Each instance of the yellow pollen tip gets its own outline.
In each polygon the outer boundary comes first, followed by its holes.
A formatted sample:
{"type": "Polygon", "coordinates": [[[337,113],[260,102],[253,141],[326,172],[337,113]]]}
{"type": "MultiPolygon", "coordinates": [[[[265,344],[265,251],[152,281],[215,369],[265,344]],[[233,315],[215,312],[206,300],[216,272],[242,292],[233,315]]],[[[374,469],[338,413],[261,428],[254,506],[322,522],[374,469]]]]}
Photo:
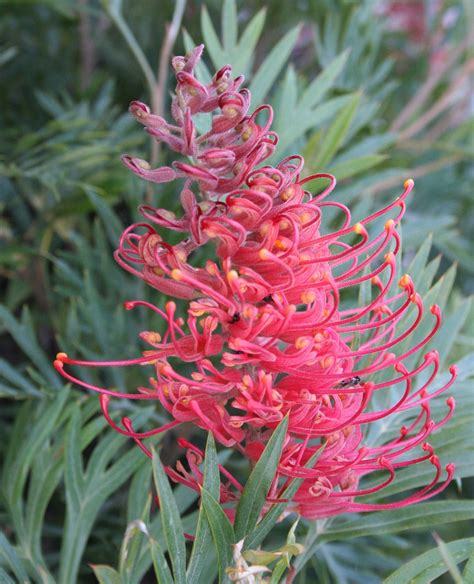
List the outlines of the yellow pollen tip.
{"type": "Polygon", "coordinates": [[[356,234],[361,235],[362,235],[364,231],[364,228],[362,224],[361,223],[357,223],[353,226],[353,230],[356,234]]]}
{"type": "Polygon", "coordinates": [[[404,189],[413,188],[414,184],[414,180],[412,179],[407,179],[404,183],[404,189]]]}
{"type": "Polygon", "coordinates": [[[276,240],[274,244],[274,247],[280,250],[286,250],[287,246],[285,242],[281,240],[276,240]]]}
{"type": "Polygon", "coordinates": [[[177,281],[183,280],[182,279],[183,274],[181,270],[177,269],[173,269],[171,272],[171,278],[177,281]]]}
{"type": "Polygon", "coordinates": [[[58,352],[56,356],[56,360],[62,362],[64,362],[68,357],[68,355],[64,352],[58,352]]]}
{"type": "Polygon", "coordinates": [[[386,263],[390,263],[395,261],[395,256],[393,252],[387,252],[389,253],[385,254],[384,258],[386,262],[386,263]]]}
{"type": "Polygon", "coordinates": [[[143,160],[139,160],[138,159],[137,164],[141,169],[146,170],[150,170],[151,168],[151,166],[147,161],[143,160]]]}
{"type": "Polygon", "coordinates": [[[259,251],[259,255],[260,259],[265,260],[270,258],[271,254],[269,250],[265,248],[263,248],[259,251]]]}
{"type": "Polygon", "coordinates": [[[227,275],[227,280],[230,282],[232,282],[238,279],[239,276],[236,270],[230,270],[227,275]]]}
{"type": "Polygon", "coordinates": [[[411,278],[410,277],[408,274],[405,274],[400,278],[399,283],[399,287],[401,288],[405,288],[409,286],[411,282],[411,278]]]}
{"type": "Polygon", "coordinates": [[[299,337],[301,338],[297,338],[294,344],[295,344],[295,348],[299,350],[304,349],[309,344],[309,340],[308,339],[304,337],[299,337]]]}
{"type": "Polygon", "coordinates": [[[280,197],[280,199],[284,201],[288,201],[294,194],[294,188],[290,186],[281,192],[280,197]]]}
{"type": "Polygon", "coordinates": [[[395,222],[392,218],[385,223],[385,228],[387,231],[391,229],[394,226],[395,222]]]}
{"type": "Polygon", "coordinates": [[[301,301],[305,304],[309,304],[313,302],[316,298],[316,294],[315,292],[310,290],[311,291],[305,291],[300,295],[301,301]]]}

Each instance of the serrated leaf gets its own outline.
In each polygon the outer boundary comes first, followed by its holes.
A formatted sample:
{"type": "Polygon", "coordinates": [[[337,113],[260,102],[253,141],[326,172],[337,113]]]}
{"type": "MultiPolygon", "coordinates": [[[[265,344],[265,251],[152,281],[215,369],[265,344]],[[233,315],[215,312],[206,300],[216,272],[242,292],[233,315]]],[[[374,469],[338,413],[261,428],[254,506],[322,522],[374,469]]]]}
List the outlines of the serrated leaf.
{"type": "MultiPolygon", "coordinates": [[[[422,554],[404,565],[385,579],[383,584],[397,584],[430,582],[448,571],[446,564],[444,563],[439,549],[437,548],[422,554]]],[[[474,538],[466,538],[446,544],[448,551],[458,563],[467,559],[474,552],[474,538]]]]}
{"type": "Polygon", "coordinates": [[[232,560],[232,545],[236,542],[235,537],[234,530],[228,518],[220,505],[204,487],[201,491],[201,500],[210,528],[216,550],[219,568],[219,582],[225,582],[227,579],[225,574],[225,570],[230,564],[232,560]]]}
{"type": "Polygon", "coordinates": [[[180,516],[169,482],[157,453],[153,450],[153,474],[160,505],[160,514],[164,533],[173,569],[175,584],[186,584],[186,576],[185,572],[186,562],[186,551],[183,528],[180,516]]]}
{"type": "Polygon", "coordinates": [[[299,34],[300,27],[298,26],[287,32],[269,53],[255,74],[249,86],[252,96],[252,102],[253,106],[261,104],[290,56],[299,34]]]}
{"type": "Polygon", "coordinates": [[[277,469],[288,425],[288,419],[284,418],[276,428],[257,462],[248,479],[242,493],[237,507],[234,525],[235,532],[238,542],[252,532],[256,524],[265,501],[266,496],[277,469]]]}

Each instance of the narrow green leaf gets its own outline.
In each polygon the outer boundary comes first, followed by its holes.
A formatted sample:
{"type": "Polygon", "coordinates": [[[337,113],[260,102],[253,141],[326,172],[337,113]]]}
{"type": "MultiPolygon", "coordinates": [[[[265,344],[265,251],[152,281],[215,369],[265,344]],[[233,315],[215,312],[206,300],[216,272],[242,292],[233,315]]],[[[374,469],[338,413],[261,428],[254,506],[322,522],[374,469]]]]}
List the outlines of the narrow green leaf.
{"type": "Polygon", "coordinates": [[[201,501],[210,527],[216,550],[219,569],[219,582],[223,582],[227,579],[225,573],[225,569],[230,566],[232,559],[232,546],[235,542],[235,537],[234,530],[229,520],[220,505],[204,487],[201,491],[201,501]]]}
{"type": "Polygon", "coordinates": [[[455,584],[464,584],[463,579],[459,570],[457,566],[457,562],[453,556],[445,542],[435,533],[434,536],[435,540],[437,543],[440,554],[447,567],[450,574],[455,584]]]}
{"type": "Polygon", "coordinates": [[[397,533],[408,530],[423,530],[436,525],[467,520],[474,518],[474,507],[469,500],[449,501],[442,501],[422,503],[404,508],[377,512],[366,515],[358,515],[334,524],[321,534],[321,540],[326,541],[343,540],[377,533],[379,536],[386,533],[397,533]]]}
{"type": "Polygon", "coordinates": [[[237,74],[249,72],[255,49],[262,32],[266,16],[266,8],[262,8],[251,20],[246,27],[241,37],[232,62],[233,71],[237,74]]]}
{"type": "Polygon", "coordinates": [[[173,569],[175,584],[186,584],[186,576],[185,572],[186,560],[186,551],[183,527],[179,513],[169,482],[157,453],[153,450],[153,473],[155,484],[158,494],[160,506],[160,512],[163,529],[169,552],[173,569]]]}
{"type": "Polygon", "coordinates": [[[16,577],[19,584],[28,584],[31,582],[23,565],[14,548],[9,542],[4,534],[0,531],[0,557],[4,558],[4,563],[9,567],[16,577]]]}
{"type": "Polygon", "coordinates": [[[150,539],[150,550],[152,558],[155,574],[157,578],[158,584],[174,584],[173,579],[169,567],[167,563],[162,549],[157,540],[150,539]]]}
{"type": "Polygon", "coordinates": [[[237,44],[238,26],[237,9],[235,0],[224,0],[222,10],[222,22],[221,20],[223,47],[227,55],[232,55],[235,50],[237,44]]]}
{"type": "Polygon", "coordinates": [[[464,581],[468,584],[474,582],[474,550],[470,555],[468,560],[464,568],[463,573],[463,577],[464,581]]]}
{"type": "MultiPolygon", "coordinates": [[[[271,530],[292,499],[304,479],[293,479],[280,497],[288,500],[288,502],[275,504],[269,510],[255,528],[246,538],[244,546],[245,549],[256,549],[263,541],[266,536],[271,530]]],[[[313,468],[323,451],[324,447],[314,454],[305,465],[305,468],[313,468]]]]}
{"type": "MultiPolygon", "coordinates": [[[[385,579],[383,584],[394,584],[431,582],[438,577],[447,572],[447,567],[444,562],[439,548],[435,548],[418,556],[398,569],[385,579]]],[[[474,551],[474,538],[466,538],[446,544],[449,554],[454,558],[455,562],[459,563],[467,559],[474,551]]],[[[465,579],[466,583],[470,581],[465,579]]]]}
{"type": "Polygon", "coordinates": [[[80,432],[81,419],[80,408],[76,406],[69,424],[65,439],[65,466],[64,473],[65,481],[68,497],[68,502],[76,514],[80,511],[83,497],[84,484],[84,480],[79,436],[80,432]]]}
{"type": "Polygon", "coordinates": [[[325,67],[323,71],[312,81],[303,94],[298,104],[298,108],[305,110],[311,109],[320,102],[331,88],[339,75],[342,71],[347,61],[351,49],[346,49],[325,67]]]}
{"type": "Polygon", "coordinates": [[[273,433],[265,448],[248,479],[240,498],[236,513],[234,526],[237,539],[239,541],[253,531],[264,504],[266,495],[277,470],[283,444],[286,434],[288,423],[286,416],[280,423],[273,433]]]}
{"type": "Polygon", "coordinates": [[[351,177],[361,173],[379,164],[388,157],[385,155],[375,154],[354,158],[346,162],[342,162],[332,165],[328,168],[328,172],[334,175],[339,180],[351,177]]]}
{"type": "Polygon", "coordinates": [[[201,12],[201,28],[204,42],[207,52],[217,70],[224,65],[223,60],[224,49],[220,42],[211,19],[207,10],[206,6],[203,6],[201,12]]]}
{"type": "MultiPolygon", "coordinates": [[[[199,582],[202,572],[206,565],[212,545],[212,539],[209,524],[202,504],[199,513],[195,539],[187,572],[187,577],[189,582],[199,582]]],[[[203,486],[215,500],[219,501],[220,491],[220,479],[215,441],[211,433],[209,433],[207,440],[204,463],[204,473],[203,486]]]]}
{"type": "Polygon", "coordinates": [[[291,54],[299,34],[300,27],[298,26],[286,33],[270,52],[265,59],[251,81],[249,88],[252,94],[252,104],[259,104],[263,102],[265,97],[271,88],[291,54]]]}
{"type": "Polygon", "coordinates": [[[110,244],[115,248],[123,230],[123,227],[120,221],[106,200],[98,195],[93,189],[87,187],[84,189],[87,196],[95,208],[100,217],[108,237],[110,244]]]}
{"type": "Polygon", "coordinates": [[[116,570],[109,566],[105,565],[91,565],[92,570],[93,569],[94,573],[98,580],[99,584],[123,584],[120,575],[116,570]]]}
{"type": "Polygon", "coordinates": [[[347,106],[341,112],[333,123],[322,141],[321,147],[314,163],[314,167],[324,169],[332,159],[334,155],[342,144],[358,107],[361,97],[361,93],[356,93],[350,100],[347,106]]]}

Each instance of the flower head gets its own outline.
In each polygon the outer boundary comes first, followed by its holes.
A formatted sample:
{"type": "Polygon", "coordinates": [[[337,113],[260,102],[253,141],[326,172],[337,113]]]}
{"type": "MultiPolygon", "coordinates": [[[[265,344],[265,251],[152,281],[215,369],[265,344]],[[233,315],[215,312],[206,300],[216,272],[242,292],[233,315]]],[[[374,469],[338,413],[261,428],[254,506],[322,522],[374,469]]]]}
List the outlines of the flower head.
{"type": "MultiPolygon", "coordinates": [[[[59,353],[55,366],[65,377],[99,393],[104,416],[116,430],[133,438],[149,455],[144,439],[187,421],[211,432],[222,445],[235,448],[251,461],[257,461],[275,427],[287,415],[288,429],[276,476],[267,498],[269,504],[278,499],[291,478],[303,479],[290,508],[310,519],[346,512],[398,507],[428,498],[443,489],[453,476],[453,465],[446,466],[447,478],[438,486],[443,470],[427,438],[453,414],[454,400],[448,398],[446,416],[441,420],[432,420],[430,400],[450,387],[457,372],[451,368],[451,380],[442,387],[431,388],[440,364],[436,351],[428,351],[417,365],[413,360],[438,330],[442,318],[436,305],[428,308],[434,323],[428,332],[420,334],[418,327],[426,311],[409,275],[397,275],[396,257],[401,248],[397,227],[405,211],[405,199],[414,187],[408,179],[400,196],[386,207],[354,223],[346,205],[328,200],[336,182],[333,176],[322,173],[303,178],[303,158],[292,155],[274,166],[263,164],[275,149],[279,137],[270,129],[273,114],[270,106],[261,106],[249,116],[250,92],[240,88],[244,78],[232,79],[230,67],[222,67],[207,86],[200,83],[193,72],[202,52],[202,45],[187,56],[173,59],[178,84],[172,106],[174,125],[151,113],[146,105],[133,101],[129,110],[151,135],[188,159],[156,170],[140,159],[124,156],[124,162],[136,175],[158,183],[182,178],[181,215],[147,205],[140,208],[145,221],[125,229],[115,256],[121,266],[164,294],[189,301],[186,314],[178,314],[173,300],[161,308],[143,301],[125,302],[126,309],[144,305],[164,319],[165,334],[145,330],[140,336],[150,346],[137,360],[112,362],[84,362],[59,353]],[[124,394],[77,380],[64,365],[115,366],[146,364],[154,371],[147,387],[139,387],[136,393],[124,394]],[[364,503],[363,496],[381,490],[393,480],[398,469],[429,460],[435,469],[432,483],[402,501],[380,505],[364,503]],[[127,417],[118,425],[109,414],[109,397],[159,401],[173,421],[149,432],[137,432],[127,417]],[[400,427],[389,442],[375,445],[367,439],[367,429],[381,419],[395,424],[402,412],[410,412],[408,425],[400,427]],[[198,267],[191,262],[191,252],[213,243],[215,258],[198,267]],[[193,117],[206,112],[211,116],[210,131],[199,135],[193,117]],[[378,484],[366,489],[359,488],[360,477],[379,471],[384,473],[378,484]],[[182,233],[181,242],[171,245],[161,236],[158,227],[182,233]],[[333,210],[341,216],[339,227],[331,230],[326,217],[333,210]],[[180,372],[179,362],[191,363],[195,370],[187,376],[180,372]],[[366,300],[360,304],[354,291],[363,286],[366,300]],[[413,382],[421,372],[425,381],[420,387],[413,382]],[[313,455],[319,455],[315,464],[307,465],[313,455]]],[[[188,470],[181,464],[166,470],[171,478],[198,490],[203,478],[198,464],[204,454],[189,442],[181,441],[187,452],[188,470]]],[[[237,502],[242,486],[222,467],[221,502],[237,502]]]]}

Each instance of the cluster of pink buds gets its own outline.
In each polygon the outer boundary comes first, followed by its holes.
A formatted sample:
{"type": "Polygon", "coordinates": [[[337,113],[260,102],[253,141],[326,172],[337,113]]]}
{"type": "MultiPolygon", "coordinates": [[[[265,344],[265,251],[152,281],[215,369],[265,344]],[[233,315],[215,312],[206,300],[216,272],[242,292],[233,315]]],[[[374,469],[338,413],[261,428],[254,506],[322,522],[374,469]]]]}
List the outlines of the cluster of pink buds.
{"type": "MultiPolygon", "coordinates": [[[[453,366],[448,384],[431,389],[440,364],[436,351],[428,351],[416,366],[411,364],[440,327],[441,315],[437,305],[429,307],[434,326],[422,339],[416,331],[426,311],[409,275],[396,276],[396,256],[401,250],[397,226],[405,210],[405,200],[414,183],[407,179],[403,193],[394,202],[354,224],[347,206],[326,200],[337,182],[328,173],[302,178],[303,160],[299,155],[286,158],[274,167],[262,164],[274,151],[279,137],[270,130],[273,109],[264,105],[249,116],[250,91],[240,88],[243,78],[232,79],[229,65],[218,71],[209,85],[200,84],[193,72],[204,48],[200,45],[187,56],[172,60],[178,82],[171,110],[175,125],[151,113],[146,105],[134,101],[129,110],[150,134],[188,160],[152,170],[144,160],[125,156],[124,163],[139,176],[158,183],[184,178],[181,194],[182,215],[145,205],[140,209],[146,221],[128,227],[122,235],[116,257],[118,263],[162,293],[188,302],[186,315],[178,315],[176,303],[168,300],[163,309],[143,301],[125,302],[126,310],[145,305],[164,320],[164,333],[145,331],[140,336],[150,347],[138,358],[128,361],[87,362],[59,353],[54,365],[65,378],[99,393],[104,416],[117,431],[134,439],[149,456],[145,439],[186,422],[211,432],[220,444],[234,448],[252,462],[257,461],[276,426],[287,415],[288,428],[277,473],[267,497],[268,504],[278,500],[293,477],[303,479],[289,509],[311,519],[347,512],[394,508],[421,501],[440,492],[451,481],[455,467],[447,464],[445,481],[440,463],[427,440],[454,412],[454,399],[447,399],[447,415],[438,422],[431,418],[430,400],[450,387],[457,373],[453,366]],[[147,386],[127,394],[83,382],[69,372],[69,365],[96,367],[147,364],[155,371],[147,386]],[[115,423],[108,406],[111,397],[159,401],[173,421],[148,432],[136,432],[129,417],[115,423]],[[397,470],[430,461],[435,473],[430,484],[401,501],[379,504],[364,503],[363,496],[375,493],[393,481],[397,470]],[[386,443],[374,445],[366,440],[368,426],[387,417],[392,428],[401,417],[409,420],[386,443]],[[190,255],[200,247],[211,244],[214,257],[202,266],[193,266],[190,255]],[[205,113],[212,119],[208,133],[197,134],[194,117],[205,113]],[[359,488],[360,477],[383,470],[377,485],[365,489],[359,488]],[[331,232],[324,217],[330,209],[340,215],[340,227],[331,232]],[[163,229],[183,233],[182,241],[172,246],[162,238],[163,229]],[[358,304],[356,292],[361,284],[369,289],[365,305],[358,304]],[[188,376],[179,371],[183,361],[193,370],[188,376]],[[379,408],[381,393],[390,404],[379,408]],[[321,454],[313,466],[306,464],[317,453],[321,454]],[[316,196],[309,191],[309,183],[315,183],[316,196]],[[420,373],[424,383],[416,385],[414,380],[420,373]]],[[[199,464],[204,453],[182,438],[188,463],[165,468],[172,479],[197,490],[203,481],[199,464]]],[[[237,501],[243,486],[223,467],[221,498],[232,518],[232,502],[237,501]]]]}

